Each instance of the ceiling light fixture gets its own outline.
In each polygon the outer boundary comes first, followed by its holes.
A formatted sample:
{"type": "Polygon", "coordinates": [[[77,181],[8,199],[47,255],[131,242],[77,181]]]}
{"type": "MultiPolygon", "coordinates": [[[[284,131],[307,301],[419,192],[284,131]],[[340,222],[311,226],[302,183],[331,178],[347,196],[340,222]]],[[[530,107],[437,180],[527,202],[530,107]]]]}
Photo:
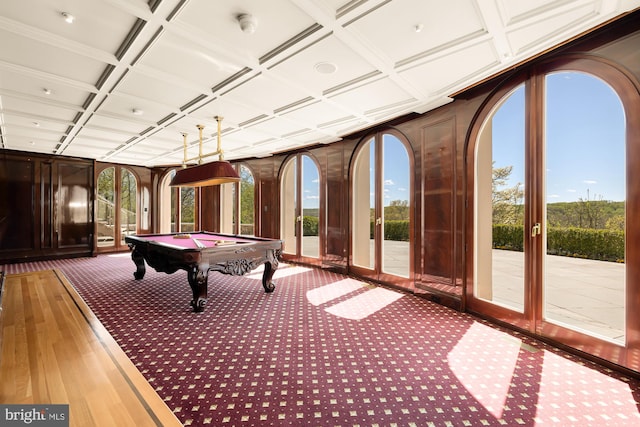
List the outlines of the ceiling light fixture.
{"type": "Polygon", "coordinates": [[[61,12],[61,15],[67,23],[71,24],[74,22],[75,18],[73,15],[67,12],[61,12]]]}
{"type": "Polygon", "coordinates": [[[49,95],[53,92],[50,89],[46,88],[44,88],[43,91],[45,95],[49,95]]]}
{"type": "Polygon", "coordinates": [[[334,64],[329,62],[319,62],[321,63],[317,63],[314,67],[317,72],[323,74],[332,74],[336,72],[338,67],[334,64]]]}
{"type": "Polygon", "coordinates": [[[239,14],[236,18],[239,24],[242,31],[247,34],[253,34],[256,30],[257,26],[257,22],[256,18],[249,14],[239,14]]]}
{"type": "Polygon", "coordinates": [[[420,23],[414,26],[414,30],[416,33],[420,33],[424,28],[424,24],[420,23]]]}
{"type": "Polygon", "coordinates": [[[239,182],[240,178],[238,174],[231,164],[223,159],[223,151],[221,147],[221,122],[223,118],[219,116],[214,116],[217,123],[217,151],[206,154],[202,154],[203,136],[202,136],[204,125],[197,125],[199,132],[199,152],[198,156],[191,159],[187,158],[187,134],[182,132],[183,138],[184,160],[182,169],[177,170],[169,185],[176,187],[197,187],[217,185],[233,182],[239,182]],[[202,158],[214,155],[218,155],[220,160],[207,163],[202,163],[202,158]],[[187,167],[187,162],[198,159],[198,165],[187,167]]]}
{"type": "Polygon", "coordinates": [[[132,110],[132,114],[138,116],[140,116],[144,114],[144,111],[140,109],[134,108],[132,110]]]}

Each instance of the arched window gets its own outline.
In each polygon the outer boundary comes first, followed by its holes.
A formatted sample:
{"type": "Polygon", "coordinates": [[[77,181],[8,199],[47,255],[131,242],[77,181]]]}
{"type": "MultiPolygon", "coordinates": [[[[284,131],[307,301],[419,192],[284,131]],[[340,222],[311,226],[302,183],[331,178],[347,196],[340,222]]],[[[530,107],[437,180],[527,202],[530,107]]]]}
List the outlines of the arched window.
{"type": "Polygon", "coordinates": [[[97,233],[97,243],[98,247],[111,247],[115,246],[116,239],[115,226],[116,222],[115,191],[115,167],[109,167],[100,172],[97,182],[97,209],[96,213],[97,233]]]}
{"type": "Polygon", "coordinates": [[[97,209],[96,213],[97,233],[97,245],[99,250],[123,250],[127,247],[123,238],[127,235],[137,233],[139,219],[138,212],[138,184],[136,176],[128,169],[121,166],[110,166],[103,169],[99,174],[97,180],[97,209]]]}
{"type": "Polygon", "coordinates": [[[317,262],[321,256],[321,237],[319,231],[322,227],[320,221],[320,172],[316,161],[309,154],[298,154],[288,160],[282,168],[281,177],[281,237],[284,242],[284,254],[291,258],[311,262],[317,262]]]}
{"type": "Polygon", "coordinates": [[[233,165],[241,178],[239,183],[229,183],[221,185],[220,190],[221,199],[220,208],[220,229],[221,233],[248,235],[252,236],[255,235],[255,183],[253,174],[249,168],[242,164],[233,165]]]}
{"type": "Polygon", "coordinates": [[[234,207],[239,206],[239,211],[234,214],[234,221],[239,234],[246,235],[255,235],[255,183],[253,175],[249,168],[244,165],[239,165],[239,174],[241,178],[239,185],[239,203],[234,203],[234,207]]]}
{"type": "Polygon", "coordinates": [[[169,184],[175,173],[174,169],[163,177],[160,187],[160,233],[179,232],[189,232],[198,231],[199,225],[197,214],[198,195],[195,187],[170,187],[169,184]]]}
{"type": "Polygon", "coordinates": [[[120,214],[121,240],[121,244],[125,245],[124,239],[126,235],[135,234],[137,225],[137,184],[135,176],[127,169],[122,169],[121,174],[120,197],[120,205],[119,210],[120,214]]]}
{"type": "Polygon", "coordinates": [[[639,356],[637,346],[629,343],[630,332],[638,329],[640,321],[628,303],[640,296],[640,263],[636,263],[640,249],[631,236],[640,236],[640,229],[629,217],[628,207],[640,204],[640,186],[634,178],[632,160],[640,158],[640,145],[632,143],[630,136],[640,131],[640,119],[627,113],[640,107],[638,93],[624,73],[594,59],[578,58],[558,65],[547,64],[509,89],[499,89],[479,114],[479,121],[472,130],[468,155],[473,152],[473,233],[468,234],[473,240],[473,286],[467,287],[467,304],[471,310],[505,321],[530,331],[630,367],[639,356]]]}
{"type": "Polygon", "coordinates": [[[351,169],[352,183],[352,254],[351,265],[361,274],[377,280],[383,274],[409,278],[411,273],[412,250],[410,240],[412,229],[410,222],[411,202],[411,184],[412,169],[407,148],[399,136],[392,133],[380,133],[365,141],[358,149],[351,169]]]}

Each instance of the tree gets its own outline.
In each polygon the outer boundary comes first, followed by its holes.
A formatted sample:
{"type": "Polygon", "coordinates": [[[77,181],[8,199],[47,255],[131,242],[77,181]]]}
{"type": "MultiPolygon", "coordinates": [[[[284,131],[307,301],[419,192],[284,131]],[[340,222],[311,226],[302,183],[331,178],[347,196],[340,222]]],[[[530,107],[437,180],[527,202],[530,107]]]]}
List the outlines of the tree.
{"type": "Polygon", "coordinates": [[[243,225],[254,225],[254,203],[255,185],[253,176],[247,167],[241,166],[240,171],[241,180],[240,183],[240,223],[243,225]]]}
{"type": "Polygon", "coordinates": [[[625,231],[625,216],[623,215],[616,215],[607,219],[605,226],[606,229],[610,230],[614,230],[625,231]]]}
{"type": "Polygon", "coordinates": [[[193,231],[195,223],[195,217],[194,213],[195,203],[195,189],[192,187],[179,187],[175,190],[179,191],[181,204],[180,209],[180,213],[181,227],[190,228],[190,230],[180,230],[183,231],[193,231]]]}
{"type": "Polygon", "coordinates": [[[520,181],[511,187],[501,188],[506,186],[513,169],[513,165],[499,168],[493,167],[492,172],[492,196],[493,224],[523,224],[523,205],[522,205],[524,194],[520,181]]]}
{"type": "Polygon", "coordinates": [[[384,216],[385,220],[409,220],[409,204],[408,200],[392,200],[389,205],[384,208],[384,216]]]}
{"type": "Polygon", "coordinates": [[[590,199],[589,189],[587,189],[587,199],[579,198],[576,207],[578,217],[576,226],[583,228],[587,228],[596,229],[603,228],[602,220],[603,212],[603,195],[594,195],[594,200],[590,199]]]}

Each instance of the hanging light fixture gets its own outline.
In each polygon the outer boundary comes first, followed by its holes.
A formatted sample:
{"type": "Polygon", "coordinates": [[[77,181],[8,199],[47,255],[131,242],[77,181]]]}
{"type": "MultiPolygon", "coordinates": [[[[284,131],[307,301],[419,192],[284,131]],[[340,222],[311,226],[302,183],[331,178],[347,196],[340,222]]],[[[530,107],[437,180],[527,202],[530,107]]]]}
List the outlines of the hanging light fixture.
{"type": "Polygon", "coordinates": [[[170,186],[182,187],[180,186],[196,187],[218,185],[231,182],[236,182],[240,181],[240,177],[234,168],[228,161],[224,161],[221,145],[221,125],[222,117],[216,115],[217,127],[217,151],[206,154],[202,154],[203,134],[204,125],[197,125],[199,132],[199,152],[198,157],[187,159],[187,134],[183,133],[184,160],[182,169],[178,170],[171,181],[170,186]],[[220,160],[207,163],[202,163],[202,158],[214,155],[218,155],[220,160]],[[188,167],[187,162],[198,159],[198,165],[188,167]]]}

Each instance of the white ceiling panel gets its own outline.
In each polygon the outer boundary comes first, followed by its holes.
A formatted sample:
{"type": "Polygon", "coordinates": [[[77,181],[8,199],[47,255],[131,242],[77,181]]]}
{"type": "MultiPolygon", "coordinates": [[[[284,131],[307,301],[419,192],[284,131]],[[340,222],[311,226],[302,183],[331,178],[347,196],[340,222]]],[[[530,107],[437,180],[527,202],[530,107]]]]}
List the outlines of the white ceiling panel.
{"type": "Polygon", "coordinates": [[[519,53],[534,50],[540,46],[549,46],[566,38],[567,31],[572,28],[579,29],[594,14],[593,5],[589,2],[573,8],[564,8],[552,14],[545,14],[544,20],[537,16],[534,18],[520,22],[511,29],[509,29],[506,33],[510,43],[514,48],[515,52],[519,53]]]}
{"type": "Polygon", "coordinates": [[[320,96],[324,91],[343,84],[362,76],[377,71],[374,67],[336,37],[332,35],[306,47],[294,55],[283,61],[270,70],[275,74],[287,81],[300,87],[306,88],[320,96]],[[323,65],[336,67],[334,73],[322,73],[323,65]]]}
{"type": "Polygon", "coordinates": [[[107,114],[115,116],[121,116],[130,117],[135,121],[143,121],[150,125],[154,125],[163,118],[170,112],[169,107],[139,97],[119,94],[114,94],[107,98],[101,106],[101,110],[102,114],[107,114]]]}
{"type": "Polygon", "coordinates": [[[451,101],[450,95],[640,6],[640,0],[534,0],[530,1],[484,0],[425,1],[421,0],[271,0],[267,2],[227,0],[5,0],[0,3],[0,148],[88,157],[96,160],[149,166],[179,163],[182,159],[183,132],[188,133],[189,157],[197,156],[198,124],[204,125],[204,151],[215,151],[217,126],[213,116],[222,116],[222,144],[227,160],[268,156],[284,150],[340,140],[342,136],[406,114],[425,112],[451,101]],[[254,33],[243,32],[238,21],[239,14],[252,14],[256,24],[254,33]],[[62,11],[75,15],[72,25],[63,20],[62,11]]]}
{"type": "MultiPolygon", "coordinates": [[[[217,129],[217,124],[214,117],[219,116],[223,118],[222,124],[224,128],[229,126],[236,127],[240,126],[244,123],[252,120],[264,114],[264,110],[253,105],[248,105],[241,102],[236,102],[228,96],[223,98],[216,98],[200,108],[194,111],[189,116],[195,118],[195,121],[206,126],[210,129],[217,129]]],[[[190,128],[183,131],[191,132],[196,128],[190,128]]],[[[180,123],[181,129],[184,123],[180,123]]]]}
{"type": "Polygon", "coordinates": [[[53,81],[12,71],[3,70],[0,64],[0,96],[4,95],[9,96],[15,92],[24,96],[30,96],[39,97],[42,103],[51,102],[74,105],[79,108],[86,99],[90,92],[77,88],[68,86],[58,81],[53,81]]]}
{"type": "Polygon", "coordinates": [[[160,104],[165,106],[167,111],[176,109],[202,94],[202,92],[192,87],[184,87],[169,79],[165,80],[161,80],[154,76],[145,74],[139,71],[132,70],[125,75],[116,88],[113,95],[125,95],[160,104]]]}
{"type": "Polygon", "coordinates": [[[160,70],[173,76],[175,80],[181,80],[201,82],[205,85],[210,86],[231,76],[242,68],[241,64],[234,63],[219,58],[214,51],[208,51],[205,46],[194,45],[191,41],[169,32],[165,32],[159,39],[142,57],[140,64],[147,67],[160,70]]]}
{"type": "Polygon", "coordinates": [[[254,106],[260,109],[264,113],[272,113],[278,109],[283,108],[289,105],[306,98],[309,95],[301,89],[290,85],[285,81],[261,74],[227,93],[223,96],[239,104],[254,106]]]}
{"type": "Polygon", "coordinates": [[[56,120],[51,117],[35,117],[32,115],[22,111],[13,112],[6,109],[0,118],[0,123],[7,128],[6,133],[12,133],[12,128],[23,133],[25,132],[21,129],[30,129],[37,130],[36,122],[38,123],[40,129],[45,129],[58,134],[65,132],[71,122],[64,120],[56,120]]]}
{"type": "Polygon", "coordinates": [[[415,101],[410,94],[406,92],[390,79],[386,78],[382,78],[369,83],[364,84],[330,98],[334,102],[338,103],[359,114],[364,114],[368,111],[373,112],[390,105],[395,105],[399,103],[409,103],[415,101]]]}
{"type": "MultiPolygon", "coordinates": [[[[98,2],[79,0],[49,1],[34,0],[5,0],[0,3],[0,16],[31,28],[32,37],[43,37],[45,32],[58,37],[69,42],[74,41],[107,52],[115,52],[126,36],[135,22],[135,17],[124,12],[106,2],[98,2]],[[62,15],[63,12],[71,13],[75,19],[73,24],[67,23],[62,15]]],[[[5,28],[9,23],[5,21],[5,28]]]]}
{"type": "Polygon", "coordinates": [[[125,117],[114,117],[103,114],[95,114],[88,120],[87,125],[91,127],[114,130],[117,133],[127,132],[131,137],[138,136],[142,132],[152,125],[150,123],[146,123],[125,117]]]}
{"type": "Polygon", "coordinates": [[[48,120],[56,122],[66,121],[70,124],[77,111],[69,108],[61,108],[60,104],[56,105],[44,103],[32,98],[26,99],[16,98],[12,96],[3,96],[3,108],[7,111],[21,112],[21,113],[37,122],[48,120]]]}
{"type": "Polygon", "coordinates": [[[582,5],[587,5],[593,9],[600,1],[588,0],[574,1],[576,0],[533,0],[525,2],[514,2],[507,0],[495,0],[501,10],[505,25],[513,25],[528,19],[542,16],[549,12],[554,13],[553,11],[559,8],[573,8],[582,5]]]}
{"type": "Polygon", "coordinates": [[[58,142],[57,140],[47,139],[37,139],[20,135],[13,136],[9,135],[6,139],[7,143],[7,148],[14,150],[18,150],[22,151],[53,154],[58,142]]]}
{"type": "Polygon", "coordinates": [[[2,61],[8,62],[15,65],[42,72],[58,77],[80,81],[89,84],[96,82],[104,69],[104,63],[89,57],[64,49],[7,31],[0,30],[0,47],[2,61]]]}
{"type": "Polygon", "coordinates": [[[498,56],[491,43],[485,42],[456,51],[444,56],[437,57],[430,61],[412,67],[398,73],[408,80],[420,85],[421,90],[431,95],[446,94],[454,92],[467,86],[469,76],[489,74],[493,69],[499,65],[498,56]]]}
{"type": "Polygon", "coordinates": [[[288,111],[282,115],[285,117],[297,121],[310,127],[316,127],[321,128],[327,126],[336,121],[341,121],[354,117],[351,115],[346,114],[343,110],[336,108],[329,102],[314,101],[316,102],[288,111]]]}
{"type": "Polygon", "coordinates": [[[485,30],[484,29],[474,0],[448,0],[444,2],[405,0],[398,0],[389,2],[367,14],[347,27],[348,31],[355,31],[361,39],[367,40],[369,45],[382,52],[394,63],[439,48],[447,46],[454,42],[468,38],[485,30]]]}
{"type": "Polygon", "coordinates": [[[284,44],[306,29],[314,25],[315,21],[307,14],[296,6],[296,2],[287,0],[251,1],[247,0],[239,1],[227,1],[189,0],[176,17],[176,21],[189,27],[188,29],[203,40],[207,40],[218,49],[234,57],[252,60],[260,58],[284,44]],[[243,13],[248,13],[254,16],[257,23],[256,31],[253,35],[242,32],[236,20],[236,16],[243,13]]]}
{"type": "Polygon", "coordinates": [[[93,158],[96,156],[103,156],[107,154],[107,153],[112,150],[116,148],[112,146],[113,145],[100,143],[101,144],[93,144],[89,143],[85,144],[86,141],[80,140],[76,140],[74,144],[73,144],[65,150],[65,155],[72,156],[88,158],[93,158]]]}

